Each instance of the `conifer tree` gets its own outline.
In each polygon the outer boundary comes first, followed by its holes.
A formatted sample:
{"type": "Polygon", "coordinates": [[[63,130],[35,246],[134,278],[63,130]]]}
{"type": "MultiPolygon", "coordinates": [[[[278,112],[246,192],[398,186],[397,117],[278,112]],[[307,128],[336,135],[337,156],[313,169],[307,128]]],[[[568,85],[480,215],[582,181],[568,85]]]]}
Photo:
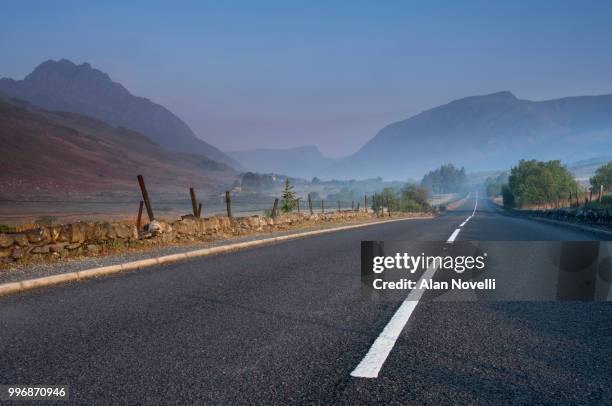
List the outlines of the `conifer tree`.
{"type": "Polygon", "coordinates": [[[290,183],[288,177],[285,181],[285,185],[284,190],[282,196],[281,209],[283,213],[289,213],[295,208],[297,201],[296,193],[293,191],[293,187],[290,183]]]}

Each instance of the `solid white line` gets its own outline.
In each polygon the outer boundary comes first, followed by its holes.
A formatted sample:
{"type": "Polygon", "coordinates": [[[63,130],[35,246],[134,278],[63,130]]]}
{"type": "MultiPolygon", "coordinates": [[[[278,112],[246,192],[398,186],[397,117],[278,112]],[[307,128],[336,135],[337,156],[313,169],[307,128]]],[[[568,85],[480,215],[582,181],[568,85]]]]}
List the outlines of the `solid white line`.
{"type": "MultiPolygon", "coordinates": [[[[393,348],[396,341],[413,312],[425,290],[417,289],[411,291],[380,334],[375,341],[368,352],[356,368],[349,374],[354,377],[365,378],[377,378],[380,371],[389,354],[393,348]]],[[[421,280],[432,278],[437,268],[432,266],[425,271],[417,283],[419,287],[421,280]]]]}
{"type": "MultiPolygon", "coordinates": [[[[418,289],[413,289],[409,293],[398,309],[377,338],[370,348],[368,352],[355,369],[351,372],[350,376],[361,378],[377,378],[380,371],[383,365],[394,346],[400,334],[410,318],[423,294],[424,290],[418,289]]],[[[422,279],[431,279],[438,268],[432,267],[425,271],[417,283],[419,287],[422,279]]],[[[476,191],[474,212],[459,226],[462,227],[474,216],[477,208],[478,195],[476,191]]],[[[447,242],[453,243],[461,230],[458,228],[452,233],[447,242]]]]}

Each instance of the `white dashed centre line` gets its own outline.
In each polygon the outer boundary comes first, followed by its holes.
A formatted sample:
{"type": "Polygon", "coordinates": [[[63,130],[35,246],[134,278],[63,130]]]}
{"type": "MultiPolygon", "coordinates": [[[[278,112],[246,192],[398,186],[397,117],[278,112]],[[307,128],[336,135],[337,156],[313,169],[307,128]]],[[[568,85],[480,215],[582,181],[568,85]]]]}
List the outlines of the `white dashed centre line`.
{"type": "MultiPolygon", "coordinates": [[[[354,377],[365,378],[377,378],[380,371],[383,365],[394,346],[398,338],[415,309],[424,292],[422,289],[412,289],[370,348],[368,352],[356,368],[349,374],[354,377]]],[[[438,267],[431,267],[425,271],[417,283],[417,287],[421,285],[421,280],[426,279],[432,279],[438,267]]],[[[478,196],[476,192],[474,211],[459,227],[462,227],[474,216],[477,208],[478,196]]],[[[460,232],[460,228],[456,228],[447,241],[447,243],[453,243],[460,232]]]]}

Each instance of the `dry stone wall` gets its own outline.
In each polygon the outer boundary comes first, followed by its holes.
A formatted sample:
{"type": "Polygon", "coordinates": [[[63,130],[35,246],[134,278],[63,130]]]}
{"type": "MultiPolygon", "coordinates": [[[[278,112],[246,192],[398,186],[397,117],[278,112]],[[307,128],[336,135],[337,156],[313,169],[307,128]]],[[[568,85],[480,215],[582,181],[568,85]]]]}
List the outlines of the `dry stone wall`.
{"type": "Polygon", "coordinates": [[[194,218],[191,214],[173,222],[154,221],[146,225],[144,231],[138,231],[134,225],[122,223],[107,223],[79,222],[70,224],[44,227],[20,233],[0,233],[0,262],[9,262],[22,261],[32,257],[68,257],[80,255],[93,255],[116,248],[127,247],[137,247],[146,245],[173,242],[219,239],[237,235],[244,235],[260,232],[268,232],[287,229],[298,226],[313,226],[320,223],[348,221],[375,218],[374,214],[361,211],[344,211],[322,214],[294,214],[284,215],[273,218],[258,216],[232,218],[217,216],[206,218],[194,218]]]}

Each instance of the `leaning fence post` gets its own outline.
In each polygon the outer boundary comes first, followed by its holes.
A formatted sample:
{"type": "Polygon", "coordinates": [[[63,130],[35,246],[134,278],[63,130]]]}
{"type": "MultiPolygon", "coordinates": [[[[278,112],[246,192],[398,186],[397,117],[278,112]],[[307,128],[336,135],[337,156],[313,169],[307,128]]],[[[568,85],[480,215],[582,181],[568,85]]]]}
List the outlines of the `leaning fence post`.
{"type": "Polygon", "coordinates": [[[203,205],[201,201],[198,206],[198,210],[197,217],[200,218],[201,218],[202,213],[202,209],[203,205]]]}
{"type": "Polygon", "coordinates": [[[232,218],[231,204],[231,200],[230,191],[226,191],[225,194],[226,205],[228,218],[232,218]]]}
{"type": "Polygon", "coordinates": [[[313,209],[312,204],[311,195],[309,192],[308,197],[308,203],[310,214],[313,215],[313,209]]]}
{"type": "Polygon", "coordinates": [[[138,213],[136,226],[138,231],[140,231],[141,227],[142,212],[143,210],[144,202],[141,200],[139,203],[139,208],[138,213]]]}
{"type": "Polygon", "coordinates": [[[146,188],[144,180],[142,175],[138,175],[137,177],[143,198],[145,206],[146,206],[148,216],[150,221],[154,221],[154,215],[150,200],[146,188]]]}
{"type": "Polygon", "coordinates": [[[198,211],[196,197],[195,192],[193,187],[191,187],[190,190],[190,195],[192,207],[192,209],[194,217],[199,217],[198,215],[198,211]]]}
{"type": "Polygon", "coordinates": [[[271,216],[274,217],[278,216],[277,215],[278,205],[279,199],[277,198],[276,197],[274,203],[271,216]]]}

